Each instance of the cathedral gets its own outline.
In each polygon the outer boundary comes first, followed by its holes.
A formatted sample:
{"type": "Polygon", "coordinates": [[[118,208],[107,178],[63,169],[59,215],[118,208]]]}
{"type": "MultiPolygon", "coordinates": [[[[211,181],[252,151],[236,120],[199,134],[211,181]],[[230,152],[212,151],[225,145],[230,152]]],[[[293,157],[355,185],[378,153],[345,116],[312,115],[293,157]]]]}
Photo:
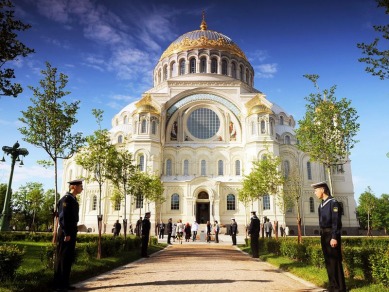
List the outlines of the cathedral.
{"type": "MultiPolygon", "coordinates": [[[[172,42],[162,54],[153,71],[153,87],[147,91],[136,101],[129,104],[113,117],[110,131],[112,143],[130,151],[140,169],[159,176],[164,186],[165,202],[160,206],[143,202],[128,194],[125,202],[115,205],[111,200],[113,188],[108,182],[104,184],[101,202],[101,212],[103,216],[104,232],[110,232],[115,221],[125,219],[133,226],[146,211],[152,211],[152,224],[172,218],[174,223],[180,219],[184,222],[204,224],[216,220],[222,225],[229,225],[233,217],[242,232],[250,220],[250,211],[255,210],[262,223],[264,217],[278,222],[279,226],[288,226],[290,235],[297,235],[297,214],[300,209],[303,235],[317,235],[319,231],[317,210],[320,202],[316,199],[311,183],[327,180],[323,165],[311,161],[308,155],[297,150],[295,132],[296,120],[281,107],[271,102],[264,93],[254,88],[254,70],[244,52],[228,36],[208,28],[204,16],[199,29],[185,33],[172,42]],[[249,174],[254,161],[262,159],[268,151],[281,158],[281,169],[286,177],[292,168],[299,168],[301,175],[301,197],[298,205],[284,211],[277,196],[268,194],[246,207],[239,199],[238,194],[245,176],[249,174]]],[[[343,234],[354,235],[358,233],[358,223],[356,218],[354,194],[350,161],[343,165],[332,169],[334,195],[343,206],[343,234]]],[[[85,183],[83,192],[80,197],[80,223],[93,232],[97,230],[99,188],[96,182],[85,183]]],[[[62,190],[67,191],[67,182],[85,175],[85,170],[76,164],[74,158],[64,161],[62,190]]]]}

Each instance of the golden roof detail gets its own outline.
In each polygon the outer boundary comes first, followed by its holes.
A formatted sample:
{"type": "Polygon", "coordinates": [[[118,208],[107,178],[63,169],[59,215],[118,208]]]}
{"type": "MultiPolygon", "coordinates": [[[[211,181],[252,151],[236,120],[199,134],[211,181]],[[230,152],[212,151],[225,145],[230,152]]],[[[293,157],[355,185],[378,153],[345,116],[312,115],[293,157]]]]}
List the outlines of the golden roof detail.
{"type": "Polygon", "coordinates": [[[150,94],[145,94],[135,105],[137,109],[137,113],[145,112],[149,113],[160,114],[160,111],[156,109],[159,107],[153,102],[153,101],[150,94]]]}
{"type": "Polygon", "coordinates": [[[249,115],[254,114],[261,114],[259,113],[268,114],[273,114],[273,111],[266,105],[261,101],[261,96],[258,94],[255,96],[245,104],[245,105],[248,110],[249,115]]]}

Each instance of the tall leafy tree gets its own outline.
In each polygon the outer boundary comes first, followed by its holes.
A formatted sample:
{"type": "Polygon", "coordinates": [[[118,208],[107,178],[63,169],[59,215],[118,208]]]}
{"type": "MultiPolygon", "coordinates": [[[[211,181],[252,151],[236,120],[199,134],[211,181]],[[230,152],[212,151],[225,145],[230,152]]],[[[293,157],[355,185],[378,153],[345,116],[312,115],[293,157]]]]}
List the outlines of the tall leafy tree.
{"type": "Polygon", "coordinates": [[[386,235],[388,234],[389,226],[389,194],[382,194],[382,195],[377,201],[376,211],[375,222],[378,229],[383,229],[386,235]]]}
{"type": "Polygon", "coordinates": [[[13,195],[12,202],[13,212],[19,213],[23,214],[26,225],[30,226],[32,231],[36,231],[36,221],[37,213],[41,210],[44,200],[44,192],[42,183],[34,182],[29,182],[24,185],[20,187],[18,191],[13,195]]]}
{"type": "MultiPolygon", "coordinates": [[[[383,25],[373,25],[374,30],[378,33],[382,35],[381,38],[376,37],[372,43],[358,43],[357,47],[361,49],[365,57],[359,58],[359,62],[366,63],[367,67],[365,68],[365,72],[366,71],[374,76],[378,76],[382,80],[389,79],[389,52],[388,48],[389,34],[389,24],[383,25]]],[[[389,0],[377,0],[378,7],[383,7],[385,10],[385,14],[389,14],[389,0]]]]}
{"type": "Polygon", "coordinates": [[[313,82],[314,86],[318,91],[318,93],[313,93],[305,98],[308,102],[305,115],[302,120],[298,121],[299,127],[296,131],[296,136],[299,142],[298,149],[310,155],[311,160],[321,163],[325,166],[331,190],[332,192],[331,167],[337,165],[341,165],[347,162],[350,151],[354,146],[357,141],[354,138],[358,131],[360,126],[357,122],[358,116],[356,110],[351,105],[351,101],[344,98],[338,101],[335,95],[336,86],[332,86],[329,90],[325,89],[322,93],[317,85],[318,75],[303,75],[313,82]]]}
{"type": "Polygon", "coordinates": [[[99,187],[98,214],[97,218],[98,222],[99,238],[98,253],[97,258],[101,258],[101,235],[103,215],[101,210],[102,192],[102,186],[107,180],[107,175],[109,167],[109,162],[117,154],[115,147],[111,143],[110,136],[108,130],[101,128],[101,123],[103,119],[103,110],[93,109],[92,112],[96,119],[99,129],[87,137],[86,138],[87,145],[85,147],[81,148],[76,157],[76,163],[82,166],[87,171],[88,175],[87,179],[90,181],[94,181],[98,183],[99,187]]]}
{"type": "Polygon", "coordinates": [[[23,90],[20,84],[16,83],[12,83],[12,79],[15,79],[14,69],[4,67],[7,62],[18,60],[19,56],[25,57],[29,54],[34,52],[34,50],[28,47],[18,40],[18,32],[24,31],[30,28],[31,26],[22,22],[19,20],[15,19],[14,13],[14,6],[10,0],[0,0],[0,96],[10,96],[17,97],[23,90]]]}
{"type": "Polygon", "coordinates": [[[0,186],[0,210],[4,209],[3,208],[4,203],[7,190],[7,184],[1,183],[0,186]]]}
{"type": "Polygon", "coordinates": [[[36,87],[28,86],[33,92],[34,97],[30,99],[33,105],[28,107],[27,111],[22,111],[22,117],[18,119],[27,126],[19,128],[20,132],[24,136],[23,140],[45,150],[51,160],[43,162],[54,165],[55,179],[55,202],[57,202],[58,186],[58,159],[67,159],[73,156],[76,151],[83,145],[84,141],[82,133],[78,132],[73,134],[71,131],[72,126],[78,122],[76,115],[79,108],[79,101],[68,103],[61,100],[70,93],[64,90],[68,81],[68,77],[61,73],[57,74],[57,68],[52,67],[47,61],[45,70],[40,71],[44,77],[40,82],[40,87],[36,87]]]}

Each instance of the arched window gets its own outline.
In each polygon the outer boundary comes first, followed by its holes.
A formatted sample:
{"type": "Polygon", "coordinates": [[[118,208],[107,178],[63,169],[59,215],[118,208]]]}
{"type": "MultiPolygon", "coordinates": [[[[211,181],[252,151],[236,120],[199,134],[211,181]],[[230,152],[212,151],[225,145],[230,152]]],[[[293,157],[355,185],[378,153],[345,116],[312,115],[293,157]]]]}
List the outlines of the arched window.
{"type": "Polygon", "coordinates": [[[184,176],[188,176],[189,174],[189,162],[188,160],[184,160],[184,176]]]}
{"type": "Polygon", "coordinates": [[[123,137],[124,136],[120,135],[118,137],[118,143],[123,143],[123,137]]]}
{"type": "Polygon", "coordinates": [[[274,133],[274,121],[272,118],[270,121],[270,133],[273,137],[274,133]]]}
{"type": "Polygon", "coordinates": [[[236,67],[236,63],[234,62],[233,61],[231,68],[231,73],[232,77],[236,79],[237,77],[236,67]]]}
{"type": "Polygon", "coordinates": [[[280,125],[283,125],[284,123],[284,121],[283,116],[280,116],[280,125]]]}
{"type": "Polygon", "coordinates": [[[315,212],[314,200],[312,196],[311,198],[310,196],[309,201],[310,212],[313,213],[315,212]]]}
{"type": "Polygon", "coordinates": [[[285,160],[284,163],[284,176],[286,180],[289,176],[290,170],[290,164],[288,160],[285,160]]]}
{"type": "Polygon", "coordinates": [[[146,119],[143,119],[141,123],[141,132],[142,134],[146,133],[147,127],[147,123],[146,119]]]}
{"type": "Polygon", "coordinates": [[[171,197],[171,210],[179,210],[179,195],[175,193],[175,195],[174,193],[171,197]]]}
{"type": "Polygon", "coordinates": [[[126,116],[124,116],[123,120],[123,124],[128,124],[128,117],[126,116]]]}
{"type": "Polygon", "coordinates": [[[95,194],[92,199],[92,209],[94,212],[97,208],[97,197],[95,194]]]}
{"type": "Polygon", "coordinates": [[[227,210],[235,210],[235,195],[231,194],[227,195],[227,210]]]}
{"type": "Polygon", "coordinates": [[[261,133],[264,134],[266,133],[265,122],[266,121],[261,121],[261,133]]]}
{"type": "Polygon", "coordinates": [[[244,75],[244,69],[242,65],[240,67],[240,80],[243,81],[244,75]]]}
{"type": "Polygon", "coordinates": [[[205,160],[201,160],[201,175],[204,176],[206,175],[206,162],[205,160]]]}
{"type": "Polygon", "coordinates": [[[194,58],[190,59],[190,73],[196,73],[196,60],[197,59],[194,58]]]}
{"type": "Polygon", "coordinates": [[[263,196],[263,209],[266,210],[270,210],[270,196],[267,194],[263,196]]]}
{"type": "Polygon", "coordinates": [[[308,161],[306,165],[307,165],[307,174],[308,180],[312,180],[312,173],[311,166],[311,162],[308,161]]]}
{"type": "Polygon", "coordinates": [[[144,199],[142,194],[138,194],[137,196],[136,194],[136,208],[139,209],[143,208],[143,199],[144,199]]]}
{"type": "Polygon", "coordinates": [[[223,168],[223,160],[219,160],[218,163],[218,174],[219,176],[224,175],[223,168]]]}
{"type": "Polygon", "coordinates": [[[227,62],[224,58],[222,61],[222,74],[224,75],[228,75],[227,62]]]}
{"type": "Polygon", "coordinates": [[[200,73],[206,73],[206,63],[207,65],[206,57],[202,57],[200,60],[200,73]]]}
{"type": "Polygon", "coordinates": [[[249,77],[249,73],[248,69],[246,69],[245,80],[246,83],[248,83],[249,79],[248,81],[249,77]]]}
{"type": "Polygon", "coordinates": [[[288,135],[285,136],[285,141],[283,142],[287,145],[290,145],[290,136],[288,135]]]}
{"type": "Polygon", "coordinates": [[[142,153],[139,157],[139,169],[140,171],[144,171],[145,169],[145,158],[143,154],[142,153]]]}
{"type": "Polygon", "coordinates": [[[240,160],[236,160],[235,163],[235,175],[241,175],[241,173],[240,160]]]}
{"type": "Polygon", "coordinates": [[[184,75],[185,73],[185,61],[183,58],[179,63],[179,75],[184,75]]]}
{"type": "Polygon", "coordinates": [[[211,61],[211,73],[218,73],[218,63],[216,58],[212,58],[211,61]]]}
{"type": "Polygon", "coordinates": [[[116,211],[120,211],[121,205],[121,203],[119,199],[115,204],[114,206],[114,210],[116,211]]]}
{"type": "Polygon", "coordinates": [[[166,162],[166,174],[167,176],[171,176],[172,174],[172,163],[171,159],[168,159],[166,162]]]}
{"type": "Polygon", "coordinates": [[[170,77],[174,77],[175,75],[175,62],[172,62],[170,65],[170,77]]]}
{"type": "Polygon", "coordinates": [[[156,133],[157,124],[155,120],[153,120],[151,126],[151,131],[154,136],[156,133]]]}
{"type": "Polygon", "coordinates": [[[163,79],[164,81],[167,80],[168,75],[168,71],[167,66],[166,64],[163,68],[163,79]]]}

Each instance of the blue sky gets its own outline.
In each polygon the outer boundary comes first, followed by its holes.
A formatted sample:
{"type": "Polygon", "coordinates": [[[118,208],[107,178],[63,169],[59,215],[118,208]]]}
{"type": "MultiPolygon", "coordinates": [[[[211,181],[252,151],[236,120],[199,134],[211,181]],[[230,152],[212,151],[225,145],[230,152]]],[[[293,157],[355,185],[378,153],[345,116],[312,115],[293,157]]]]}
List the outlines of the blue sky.
{"type": "MultiPolygon", "coordinates": [[[[18,130],[22,125],[17,119],[30,103],[32,92],[26,86],[38,87],[46,61],[70,78],[66,89],[72,93],[64,101],[81,100],[80,109],[77,115],[79,122],[73,129],[88,135],[98,128],[90,111],[94,108],[104,109],[103,128],[111,128],[111,118],[129,103],[139,98],[143,92],[152,87],[152,71],[163,51],[180,35],[199,28],[202,10],[206,11],[207,28],[228,35],[245,53],[255,70],[255,88],[266,94],[268,99],[282,107],[298,121],[305,113],[305,97],[315,91],[311,82],[304,78],[303,74],[320,74],[319,85],[323,90],[337,84],[336,95],[339,99],[345,97],[352,100],[352,104],[357,110],[361,127],[357,137],[359,142],[352,151],[351,158],[356,201],[369,185],[377,196],[389,192],[386,182],[388,178],[389,160],[386,155],[389,150],[389,132],[386,119],[389,106],[389,81],[382,81],[364,71],[364,64],[357,62],[362,52],[355,46],[359,42],[371,42],[377,35],[372,28],[372,24],[387,24],[389,20],[383,9],[377,9],[375,0],[328,0],[324,1],[302,0],[181,1],[175,0],[134,0],[130,1],[116,0],[17,0],[15,4],[17,17],[25,23],[31,24],[32,28],[20,34],[20,39],[28,46],[37,52],[12,64],[16,71],[17,80],[26,89],[18,98],[0,97],[0,145],[12,146],[16,140],[31,153],[24,160],[25,167],[15,168],[13,189],[31,181],[42,181],[46,189],[54,187],[53,170],[46,170],[37,165],[36,160],[49,159],[44,151],[26,143],[18,130]]],[[[8,183],[10,158],[5,157],[8,162],[0,165],[0,183],[8,183]]]]}

